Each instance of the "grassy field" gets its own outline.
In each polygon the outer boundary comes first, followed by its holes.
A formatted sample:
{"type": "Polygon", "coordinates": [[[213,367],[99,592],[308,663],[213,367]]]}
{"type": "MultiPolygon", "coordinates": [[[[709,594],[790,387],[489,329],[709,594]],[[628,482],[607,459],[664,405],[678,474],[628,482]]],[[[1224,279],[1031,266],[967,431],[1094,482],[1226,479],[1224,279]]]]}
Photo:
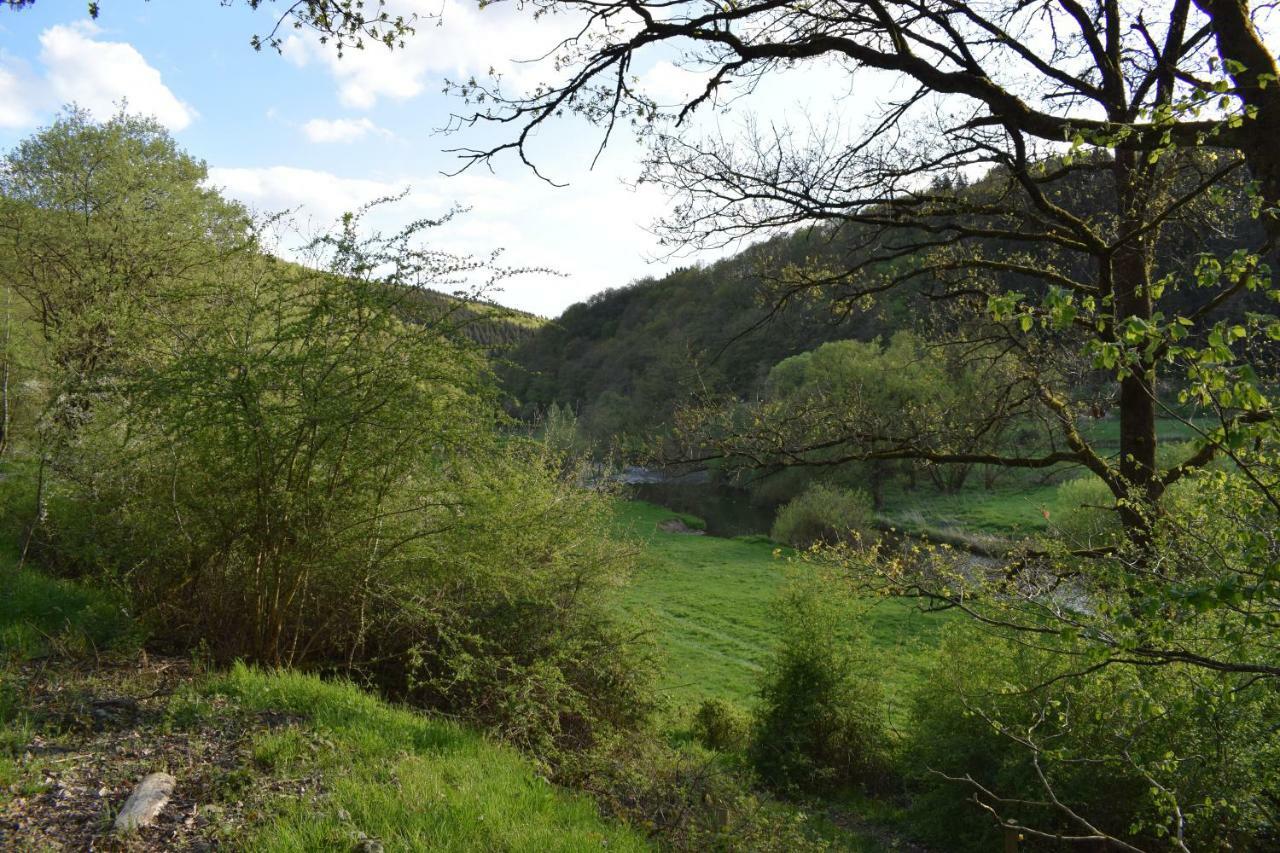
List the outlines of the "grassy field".
{"type": "Polygon", "coordinates": [[[1004,484],[986,490],[976,478],[956,494],[944,494],[930,487],[913,490],[887,489],[882,520],[902,530],[922,533],[933,530],[1016,539],[1043,532],[1048,528],[1049,520],[1058,510],[1057,483],[1045,484],[1031,482],[1004,484]]]}
{"type": "MultiPolygon", "coordinates": [[[[776,545],[760,538],[730,539],[658,531],[656,524],[677,514],[644,502],[628,501],[619,503],[617,525],[644,543],[640,571],[626,594],[625,607],[653,628],[666,663],[663,689],[678,705],[691,706],[703,698],[720,697],[744,703],[752,701],[756,679],[773,643],[774,629],[769,609],[789,571],[801,570],[775,551],[776,545]]],[[[884,661],[884,672],[891,695],[896,695],[921,675],[944,619],[920,613],[898,600],[860,603],[850,615],[866,630],[870,643],[869,654],[884,661]]]]}
{"type": "MultiPolygon", "coordinates": [[[[882,520],[908,532],[927,534],[932,531],[1014,539],[1018,539],[1045,532],[1063,509],[1056,490],[1062,481],[1089,475],[1083,468],[1062,466],[1049,472],[1009,470],[1001,472],[990,489],[984,484],[981,470],[975,470],[958,493],[944,495],[922,480],[916,489],[908,490],[897,484],[886,490],[882,520]]],[[[1185,455],[1185,451],[1171,444],[1191,440],[1196,434],[1192,426],[1177,420],[1165,418],[1158,421],[1157,428],[1164,449],[1162,463],[1169,464],[1185,455]]],[[[1112,418],[1087,423],[1081,431],[1098,452],[1111,457],[1119,452],[1119,423],[1112,418]]],[[[1197,423],[1204,428],[1212,425],[1201,418],[1197,423]]]]}
{"type": "MultiPolygon", "coordinates": [[[[722,697],[746,703],[754,693],[756,676],[768,654],[774,636],[769,608],[780,586],[796,567],[762,536],[730,539],[658,531],[657,524],[680,514],[642,501],[621,501],[616,525],[644,542],[640,571],[625,596],[625,607],[651,625],[667,663],[664,690],[680,705],[691,705],[703,697],[722,697]]],[[[888,489],[882,520],[906,532],[955,534],[978,541],[1019,539],[1045,532],[1064,509],[1058,498],[1059,483],[1084,473],[1065,469],[1048,478],[1041,472],[1004,471],[991,488],[986,488],[980,470],[973,473],[960,493],[942,494],[923,481],[916,490],[888,489]]],[[[920,676],[944,619],[922,614],[901,601],[865,602],[853,616],[869,634],[871,654],[884,658],[886,682],[893,696],[920,676]]],[[[1118,450],[1118,422],[1102,419],[1086,426],[1087,435],[1104,453],[1118,450]]],[[[1184,423],[1164,418],[1158,425],[1162,439],[1179,442],[1193,437],[1193,430],[1184,423]]]]}

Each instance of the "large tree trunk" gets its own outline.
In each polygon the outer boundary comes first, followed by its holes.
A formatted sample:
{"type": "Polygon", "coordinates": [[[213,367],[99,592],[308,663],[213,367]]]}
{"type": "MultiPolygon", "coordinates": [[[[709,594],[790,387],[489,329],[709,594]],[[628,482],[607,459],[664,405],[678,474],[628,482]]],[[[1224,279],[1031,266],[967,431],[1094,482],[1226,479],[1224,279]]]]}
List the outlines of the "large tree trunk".
{"type": "MultiPolygon", "coordinates": [[[[1142,359],[1129,366],[1120,383],[1119,417],[1120,421],[1120,451],[1119,470],[1126,493],[1116,497],[1132,499],[1121,503],[1120,517],[1131,539],[1141,543],[1149,540],[1150,511],[1144,505],[1159,499],[1159,485],[1156,475],[1156,367],[1150,360],[1142,359]]],[[[1150,291],[1151,255],[1149,243],[1144,237],[1123,242],[1112,257],[1110,274],[1117,330],[1130,318],[1150,321],[1153,307],[1150,291]]],[[[1143,219],[1137,205],[1149,189],[1150,177],[1138,162],[1138,153],[1123,150],[1116,153],[1115,174],[1119,204],[1119,234],[1139,230],[1143,219]]]]}
{"type": "Polygon", "coordinates": [[[1264,224],[1270,243],[1280,243],[1280,218],[1274,211],[1280,204],[1280,83],[1275,57],[1252,24],[1248,0],[1195,0],[1197,6],[1210,18],[1219,56],[1245,104],[1254,111],[1254,117],[1244,123],[1245,135],[1241,147],[1266,206],[1272,210],[1264,215],[1264,224]]]}

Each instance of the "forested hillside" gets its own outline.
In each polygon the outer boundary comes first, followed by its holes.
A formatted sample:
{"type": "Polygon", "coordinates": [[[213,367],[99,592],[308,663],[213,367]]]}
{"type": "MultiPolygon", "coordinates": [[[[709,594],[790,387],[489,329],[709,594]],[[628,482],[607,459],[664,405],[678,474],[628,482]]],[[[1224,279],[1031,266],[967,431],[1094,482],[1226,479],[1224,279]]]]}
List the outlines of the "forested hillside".
{"type": "Polygon", "coordinates": [[[743,395],[759,388],[773,364],[826,342],[847,337],[868,339],[910,322],[909,299],[838,317],[832,315],[830,300],[810,295],[788,301],[784,310],[776,310],[780,271],[789,265],[803,265],[839,256],[841,250],[820,231],[806,230],[759,243],[730,258],[707,265],[682,268],[659,279],[646,279],[602,292],[567,309],[560,317],[545,324],[513,351],[502,378],[521,415],[536,416],[553,403],[579,413],[583,425],[596,440],[640,435],[668,421],[676,405],[698,391],[729,391],[743,395]]]}
{"type": "MultiPolygon", "coordinates": [[[[887,339],[896,331],[911,330],[929,336],[955,322],[937,307],[936,292],[949,283],[913,259],[913,251],[893,252],[874,228],[814,226],[760,241],[730,258],[603,291],[536,329],[517,345],[501,375],[520,415],[534,418],[553,404],[572,410],[593,440],[634,439],[669,424],[673,411],[696,395],[728,394],[740,398],[761,394],[771,369],[783,360],[831,341],[887,339]],[[886,248],[896,256],[877,273],[893,284],[874,300],[853,294],[852,276],[846,275],[886,248]]],[[[1199,257],[1261,241],[1261,227],[1251,215],[1242,182],[1222,182],[1220,204],[1210,213],[1170,217],[1156,248],[1155,278],[1192,275],[1199,257]]],[[[1075,169],[1050,184],[1056,201],[1084,220],[1099,221],[1112,217],[1096,171],[1075,169]]],[[[987,249],[1009,259],[1008,269],[997,272],[1000,285],[1038,299],[1048,288],[1043,278],[1018,272],[1017,267],[1050,267],[1063,261],[1047,251],[1029,251],[1006,240],[989,239],[987,249]]],[[[999,168],[973,184],[942,188],[975,210],[958,224],[976,229],[988,224],[981,208],[991,195],[1006,192],[1007,175],[999,168]]],[[[1223,305],[1214,316],[1237,317],[1269,307],[1262,293],[1245,293],[1223,305]]],[[[1173,314],[1193,309],[1199,298],[1193,289],[1171,288],[1159,297],[1158,309],[1173,314]]]]}
{"type": "Polygon", "coordinates": [[[407,292],[407,305],[402,309],[409,320],[420,319],[429,322],[443,313],[451,314],[462,323],[462,330],[469,339],[493,352],[504,352],[530,339],[546,321],[539,316],[482,300],[462,298],[426,288],[415,288],[407,292]]]}

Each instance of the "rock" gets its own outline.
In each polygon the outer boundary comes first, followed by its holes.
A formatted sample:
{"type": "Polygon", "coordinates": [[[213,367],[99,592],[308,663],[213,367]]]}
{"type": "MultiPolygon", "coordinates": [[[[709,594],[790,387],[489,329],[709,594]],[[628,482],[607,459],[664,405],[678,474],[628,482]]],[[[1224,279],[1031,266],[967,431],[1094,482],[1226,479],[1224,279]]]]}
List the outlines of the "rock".
{"type": "Polygon", "coordinates": [[[116,831],[129,831],[152,824],[171,797],[176,780],[169,774],[160,772],[148,775],[135,787],[116,818],[114,826],[116,831]]]}

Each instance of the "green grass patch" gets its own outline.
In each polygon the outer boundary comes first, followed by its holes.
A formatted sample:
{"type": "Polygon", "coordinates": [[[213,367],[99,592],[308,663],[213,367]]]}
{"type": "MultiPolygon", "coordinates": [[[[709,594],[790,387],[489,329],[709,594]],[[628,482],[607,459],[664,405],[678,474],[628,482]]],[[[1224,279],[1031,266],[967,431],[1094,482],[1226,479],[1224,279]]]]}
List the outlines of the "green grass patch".
{"type": "Polygon", "coordinates": [[[11,564],[0,567],[0,657],[11,659],[28,659],[53,653],[78,654],[121,650],[138,646],[142,634],[120,599],[111,593],[69,581],[52,578],[29,567],[18,569],[11,564]]]}
{"type": "MultiPolygon", "coordinates": [[[[55,654],[77,655],[137,649],[144,635],[118,594],[86,584],[55,578],[30,565],[19,567],[19,546],[7,535],[0,535],[0,665],[55,654]]],[[[5,473],[17,479],[10,463],[5,473]]],[[[10,482],[4,488],[14,488],[10,482]]]]}
{"type": "Polygon", "coordinates": [[[238,665],[225,675],[211,679],[205,688],[210,695],[229,697],[246,711],[284,715],[293,722],[257,735],[252,746],[253,761],[261,770],[291,775],[318,772],[326,793],[315,801],[295,799],[276,804],[276,810],[242,840],[244,848],[271,852],[351,848],[362,839],[377,839],[389,850],[532,850],[565,851],[650,849],[641,836],[602,819],[589,799],[571,795],[544,780],[527,759],[460,726],[386,704],[353,685],[291,672],[268,672],[238,665]]]}
{"type": "Polygon", "coordinates": [[[30,714],[23,701],[16,672],[16,664],[49,655],[79,655],[136,648],[141,634],[116,597],[100,590],[50,577],[29,567],[20,569],[10,543],[0,543],[0,805],[14,797],[32,796],[44,789],[45,761],[39,758],[24,761],[23,755],[35,732],[30,714]]]}
{"type": "MultiPolygon", "coordinates": [[[[898,482],[886,490],[882,520],[908,533],[926,535],[940,533],[962,539],[967,536],[988,537],[1015,540],[1046,532],[1054,519],[1063,509],[1057,497],[1057,487],[1065,480],[1089,475],[1081,466],[1059,466],[1051,472],[1012,469],[1000,472],[990,489],[983,483],[983,470],[973,470],[962,489],[952,494],[940,493],[922,478],[917,488],[909,490],[898,482]]],[[[1080,431],[1094,448],[1106,457],[1119,453],[1119,424],[1117,419],[1103,419],[1084,423],[1080,431]]],[[[1201,418],[1188,423],[1164,417],[1157,422],[1158,435],[1165,447],[1197,437],[1195,426],[1206,428],[1212,426],[1208,420],[1201,418]]],[[[1010,452],[1032,454],[1028,448],[1009,448],[1010,452]]],[[[1171,465],[1172,459],[1162,461],[1171,465]]]]}
{"type": "Polygon", "coordinates": [[[1017,539],[1046,531],[1048,527],[1047,511],[1050,519],[1057,510],[1057,483],[1026,482],[998,485],[986,490],[975,476],[956,494],[943,494],[927,486],[910,491],[899,488],[887,490],[881,519],[899,529],[910,533],[927,535],[935,530],[958,536],[971,535],[1017,539]]]}
{"type": "Polygon", "coordinates": [[[30,740],[31,728],[19,701],[17,690],[5,672],[0,668],[0,803],[5,802],[12,793],[20,795],[30,793],[23,789],[35,780],[34,769],[24,767],[18,760],[18,755],[30,740]]]}
{"type": "MultiPolygon", "coordinates": [[[[616,525],[645,543],[640,569],[624,596],[624,608],[653,629],[666,663],[662,689],[681,706],[694,707],[704,698],[723,698],[745,704],[753,701],[757,677],[772,648],[777,633],[769,610],[789,572],[799,570],[785,558],[791,552],[759,537],[728,539],[658,531],[657,524],[678,515],[649,503],[619,502],[616,525]]],[[[884,661],[882,671],[890,696],[896,698],[925,672],[944,619],[924,614],[902,601],[879,600],[860,603],[849,618],[859,620],[871,643],[869,654],[884,661]]]]}
{"type": "MultiPolygon", "coordinates": [[[[1163,442],[1175,442],[1191,440],[1199,437],[1200,433],[1211,429],[1219,423],[1214,418],[1202,415],[1191,415],[1184,420],[1168,417],[1157,418],[1156,425],[1158,439],[1163,442]]],[[[1081,435],[1100,452],[1118,453],[1120,442],[1120,426],[1118,417],[1109,417],[1101,419],[1087,421],[1080,426],[1081,435]]]]}

